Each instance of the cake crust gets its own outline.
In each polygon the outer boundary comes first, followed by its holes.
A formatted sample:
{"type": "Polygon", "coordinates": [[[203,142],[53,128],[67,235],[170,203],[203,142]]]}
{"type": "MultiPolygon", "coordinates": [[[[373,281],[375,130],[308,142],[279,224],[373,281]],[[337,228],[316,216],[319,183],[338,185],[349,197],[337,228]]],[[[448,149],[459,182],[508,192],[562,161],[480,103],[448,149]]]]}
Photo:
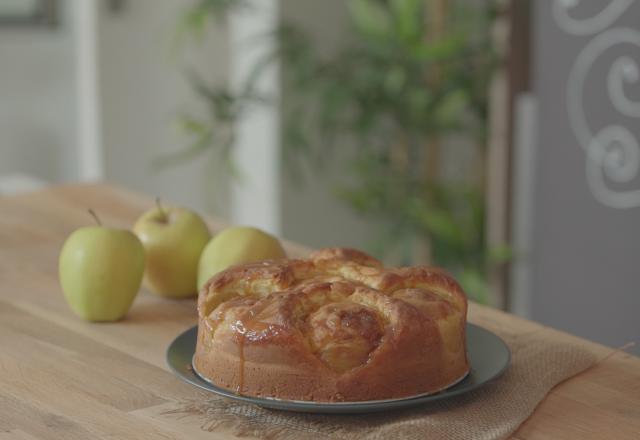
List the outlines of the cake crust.
{"type": "Polygon", "coordinates": [[[383,400],[436,392],[462,379],[469,371],[465,345],[467,301],[462,290],[453,278],[441,270],[427,267],[384,268],[379,261],[360,251],[342,248],[330,248],[317,251],[306,260],[289,260],[267,261],[232,267],[211,278],[198,294],[199,325],[194,365],[198,373],[216,385],[243,395],[318,402],[383,400]]]}

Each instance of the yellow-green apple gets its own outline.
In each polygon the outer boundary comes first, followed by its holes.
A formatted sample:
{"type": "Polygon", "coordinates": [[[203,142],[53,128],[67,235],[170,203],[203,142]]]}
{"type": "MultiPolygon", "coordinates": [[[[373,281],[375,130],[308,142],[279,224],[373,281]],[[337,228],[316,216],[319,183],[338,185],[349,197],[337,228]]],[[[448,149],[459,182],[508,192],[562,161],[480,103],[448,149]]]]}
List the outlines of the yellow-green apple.
{"type": "Polygon", "coordinates": [[[144,249],[139,239],[131,231],[100,226],[92,226],[78,229],[71,234],[63,245],[59,258],[59,279],[66,299],[72,310],[83,319],[91,321],[115,321],[125,316],[140,288],[144,269],[144,249]]]}
{"type": "Polygon", "coordinates": [[[145,286],[155,293],[165,297],[178,298],[190,297],[197,293],[197,278],[199,258],[210,237],[210,233],[206,224],[199,215],[189,209],[174,207],[161,207],[158,201],[158,206],[142,215],[135,224],[134,231],[144,245],[146,256],[146,263],[144,281],[145,286]]]}
{"type": "Polygon", "coordinates": [[[233,265],[241,264],[269,259],[276,259],[285,258],[286,254],[278,239],[267,233],[252,227],[236,226],[227,228],[214,237],[206,246],[200,258],[198,274],[198,287],[200,288],[215,274],[233,265]]]}

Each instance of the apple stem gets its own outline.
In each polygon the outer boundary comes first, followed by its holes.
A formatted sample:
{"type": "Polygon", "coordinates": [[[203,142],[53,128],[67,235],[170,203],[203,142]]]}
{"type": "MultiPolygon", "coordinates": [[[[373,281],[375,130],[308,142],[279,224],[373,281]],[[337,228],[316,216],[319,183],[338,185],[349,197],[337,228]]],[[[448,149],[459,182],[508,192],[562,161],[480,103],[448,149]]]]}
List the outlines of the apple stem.
{"type": "Polygon", "coordinates": [[[163,218],[163,220],[165,223],[168,219],[168,218],[167,214],[162,205],[160,197],[156,197],[155,202],[158,209],[163,218]]]}
{"type": "Polygon", "coordinates": [[[100,226],[102,226],[102,223],[100,219],[96,213],[93,209],[88,209],[89,214],[95,219],[96,223],[100,226]]]}

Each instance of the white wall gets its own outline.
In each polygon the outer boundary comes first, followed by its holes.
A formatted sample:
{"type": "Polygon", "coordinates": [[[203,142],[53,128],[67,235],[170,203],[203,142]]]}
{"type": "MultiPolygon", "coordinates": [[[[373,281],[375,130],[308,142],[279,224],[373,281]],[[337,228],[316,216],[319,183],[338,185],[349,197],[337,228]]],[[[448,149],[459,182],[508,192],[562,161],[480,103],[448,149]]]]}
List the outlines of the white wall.
{"type": "MultiPolygon", "coordinates": [[[[97,59],[98,63],[101,130],[105,178],[110,181],[224,217],[230,217],[228,182],[214,183],[211,161],[206,157],[158,172],[152,168],[152,159],[186,145],[188,139],[174,130],[174,123],[180,110],[197,112],[202,110],[183,76],[184,65],[193,62],[213,82],[226,81],[228,76],[229,44],[227,30],[222,25],[215,29],[201,45],[191,42],[184,48],[172,53],[172,44],[178,17],[191,0],[164,2],[150,0],[126,1],[122,10],[114,12],[107,9],[108,2],[99,2],[97,59]]],[[[53,30],[15,29],[0,29],[0,173],[23,171],[53,182],[76,180],[78,176],[76,165],[76,89],[74,68],[73,1],[61,0],[63,15],[60,25],[53,30]]],[[[294,185],[283,176],[278,185],[281,199],[281,231],[283,236],[312,246],[341,245],[363,247],[371,235],[371,228],[331,194],[332,183],[339,171],[320,176],[310,175],[306,186],[294,185]]],[[[338,0],[323,2],[283,0],[279,8],[286,20],[296,20],[315,36],[323,49],[329,49],[343,41],[345,17],[344,5],[338,0]]]]}
{"type": "Polygon", "coordinates": [[[214,82],[226,80],[228,65],[227,32],[222,25],[199,47],[191,42],[186,48],[175,51],[173,45],[178,19],[186,6],[193,3],[188,0],[161,2],[150,0],[127,1],[119,12],[107,10],[109,2],[94,0],[60,0],[59,24],[55,28],[17,27],[0,27],[0,176],[17,172],[29,174],[53,183],[78,180],[78,117],[76,105],[77,78],[76,74],[77,48],[75,21],[78,17],[74,8],[86,1],[95,1],[98,7],[98,43],[97,52],[99,83],[98,90],[102,153],[104,173],[107,180],[168,199],[204,211],[216,210],[218,215],[227,217],[227,181],[216,182],[212,175],[209,159],[204,158],[157,173],[151,165],[154,158],[187,145],[188,138],[174,128],[180,110],[203,113],[182,74],[186,64],[193,64],[214,82]]]}
{"type": "MultiPolygon", "coordinates": [[[[235,125],[236,135],[232,156],[240,178],[234,181],[231,190],[231,219],[233,223],[258,227],[276,235],[281,235],[280,164],[280,113],[276,104],[268,105],[257,104],[245,109],[244,117],[235,125]]],[[[254,66],[276,49],[274,39],[262,38],[277,28],[279,20],[279,0],[253,0],[244,7],[234,11],[231,15],[229,21],[230,46],[231,50],[230,64],[231,86],[236,90],[241,90],[254,71],[254,66]]],[[[278,65],[273,64],[263,71],[256,84],[256,91],[264,96],[269,96],[272,101],[277,101],[279,97],[280,81],[278,65]]]]}
{"type": "Polygon", "coordinates": [[[193,3],[187,0],[160,2],[153,0],[126,1],[123,9],[115,13],[102,8],[99,23],[99,65],[104,157],[106,178],[132,188],[165,198],[202,211],[215,210],[218,215],[227,217],[227,184],[216,184],[213,178],[209,155],[181,165],[172,166],[163,171],[157,171],[152,165],[153,159],[169,152],[174,152],[187,145],[189,139],[175,129],[175,122],[180,111],[198,112],[199,107],[183,74],[186,64],[195,63],[200,71],[213,82],[226,81],[228,62],[226,29],[219,27],[199,46],[191,41],[187,46],[175,50],[175,37],[178,20],[186,6],[193,3]]]}
{"type": "Polygon", "coordinates": [[[16,173],[26,173],[51,182],[71,180],[77,176],[74,164],[75,142],[75,102],[73,33],[69,3],[62,0],[59,15],[59,24],[55,27],[0,27],[0,175],[16,173]]]}

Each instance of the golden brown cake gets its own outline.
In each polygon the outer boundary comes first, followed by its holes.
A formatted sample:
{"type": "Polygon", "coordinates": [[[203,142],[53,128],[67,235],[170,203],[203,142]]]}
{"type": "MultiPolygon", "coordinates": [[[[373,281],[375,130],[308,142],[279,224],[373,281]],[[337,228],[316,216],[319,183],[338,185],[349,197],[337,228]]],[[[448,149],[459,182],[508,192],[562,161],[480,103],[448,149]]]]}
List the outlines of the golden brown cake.
{"type": "Polygon", "coordinates": [[[427,267],[384,268],[379,261],[362,252],[350,249],[332,248],[314,252],[308,260],[289,260],[267,261],[232,267],[216,275],[200,290],[198,304],[199,322],[194,367],[199,374],[219,386],[243,395],[306,401],[361,401],[391,399],[439,391],[461,380],[469,370],[465,349],[466,297],[456,281],[441,270],[427,267]]]}

